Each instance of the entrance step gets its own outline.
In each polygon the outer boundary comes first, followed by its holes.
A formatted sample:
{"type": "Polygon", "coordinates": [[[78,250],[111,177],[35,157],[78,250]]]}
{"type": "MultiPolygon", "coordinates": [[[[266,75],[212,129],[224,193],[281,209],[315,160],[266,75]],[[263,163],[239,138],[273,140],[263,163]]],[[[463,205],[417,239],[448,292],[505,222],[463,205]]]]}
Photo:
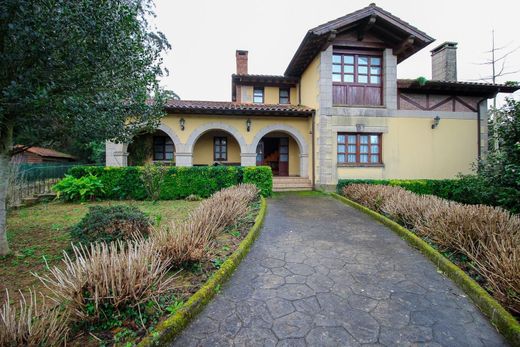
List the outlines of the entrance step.
{"type": "Polygon", "coordinates": [[[309,178],[303,177],[273,177],[273,192],[294,191],[308,191],[313,189],[312,184],[309,178]]]}

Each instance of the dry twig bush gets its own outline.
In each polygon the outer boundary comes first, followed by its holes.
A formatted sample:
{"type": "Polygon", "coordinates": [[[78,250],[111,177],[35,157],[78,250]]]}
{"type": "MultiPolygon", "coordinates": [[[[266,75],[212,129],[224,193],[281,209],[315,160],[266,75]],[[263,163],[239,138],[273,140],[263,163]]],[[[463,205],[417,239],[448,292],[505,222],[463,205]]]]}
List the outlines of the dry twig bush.
{"type": "Polygon", "coordinates": [[[65,343],[68,332],[68,315],[57,307],[47,307],[44,296],[39,301],[36,292],[30,291],[28,300],[20,291],[20,297],[18,305],[11,305],[9,299],[9,292],[6,293],[6,299],[0,310],[0,346],[57,346],[65,343]]]}
{"type": "Polygon", "coordinates": [[[355,184],[346,186],[343,190],[344,195],[361,204],[384,214],[401,224],[413,230],[420,236],[431,240],[443,250],[455,251],[468,257],[470,266],[485,280],[485,285],[496,299],[516,314],[520,314],[520,217],[500,208],[481,205],[466,205],[427,195],[418,195],[398,187],[376,185],[355,184]]]}
{"type": "Polygon", "coordinates": [[[172,265],[178,266],[186,262],[196,262],[204,258],[211,243],[225,228],[234,224],[248,213],[251,203],[258,198],[259,191],[253,184],[241,184],[236,186],[224,189],[215,193],[209,198],[205,200],[193,211],[184,223],[171,223],[168,228],[153,231],[149,240],[156,245],[163,258],[169,259],[172,265]]]}
{"type": "Polygon", "coordinates": [[[160,294],[172,289],[175,276],[166,276],[169,269],[169,261],[163,262],[159,256],[154,243],[142,239],[137,241],[102,243],[93,243],[88,247],[81,245],[73,247],[73,258],[64,252],[63,268],[53,267],[48,275],[40,276],[36,275],[53,294],[51,298],[58,304],[66,304],[71,314],[74,319],[96,319],[104,306],[111,306],[117,310],[127,306],[136,306],[149,300],[160,294]]]}

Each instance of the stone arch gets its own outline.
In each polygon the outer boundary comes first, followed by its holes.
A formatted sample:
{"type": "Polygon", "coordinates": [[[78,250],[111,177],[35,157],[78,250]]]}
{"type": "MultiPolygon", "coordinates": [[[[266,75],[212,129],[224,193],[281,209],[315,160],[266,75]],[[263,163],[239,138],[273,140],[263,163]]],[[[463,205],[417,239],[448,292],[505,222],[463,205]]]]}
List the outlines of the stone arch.
{"type": "Polygon", "coordinates": [[[188,139],[185,145],[187,152],[193,153],[194,147],[196,142],[202,135],[208,131],[213,130],[222,130],[227,132],[234,136],[240,147],[240,152],[246,152],[247,145],[244,138],[236,128],[227,124],[219,122],[213,122],[204,124],[193,130],[188,139]]]}
{"type": "Polygon", "coordinates": [[[289,125],[283,124],[273,124],[263,128],[257,132],[247,152],[256,153],[256,148],[260,140],[266,135],[272,132],[281,132],[289,134],[296,142],[298,145],[300,153],[300,177],[308,177],[308,168],[309,146],[307,141],[301,132],[297,129],[289,125]]]}
{"type": "Polygon", "coordinates": [[[182,144],[179,138],[172,129],[163,123],[159,123],[161,124],[157,127],[157,130],[160,130],[167,134],[171,139],[173,142],[175,147],[175,151],[177,151],[181,150],[182,146],[182,144]]]}

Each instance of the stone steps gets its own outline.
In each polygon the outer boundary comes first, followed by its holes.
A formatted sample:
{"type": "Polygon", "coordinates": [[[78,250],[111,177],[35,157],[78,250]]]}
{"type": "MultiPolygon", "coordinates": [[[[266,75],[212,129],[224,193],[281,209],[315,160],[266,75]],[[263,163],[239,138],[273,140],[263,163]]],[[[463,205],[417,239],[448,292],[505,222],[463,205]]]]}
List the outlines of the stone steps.
{"type": "Polygon", "coordinates": [[[273,177],[273,191],[277,192],[292,191],[308,191],[313,189],[312,184],[309,178],[303,177],[273,177]]]}

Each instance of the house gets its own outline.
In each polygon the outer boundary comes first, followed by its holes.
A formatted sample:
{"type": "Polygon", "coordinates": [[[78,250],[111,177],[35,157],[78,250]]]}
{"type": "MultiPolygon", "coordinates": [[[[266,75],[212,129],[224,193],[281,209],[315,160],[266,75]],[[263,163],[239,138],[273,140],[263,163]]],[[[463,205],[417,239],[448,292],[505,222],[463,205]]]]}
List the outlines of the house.
{"type": "Polygon", "coordinates": [[[278,178],[274,184],[292,182],[303,187],[317,186],[331,188],[342,178],[401,179],[430,178],[448,178],[471,171],[471,165],[487,153],[487,100],[499,93],[511,93],[520,88],[511,86],[457,81],[456,42],[445,42],[431,50],[433,80],[406,80],[397,78],[397,65],[434,41],[432,37],[374,4],[309,30],[294,55],[283,75],[255,75],[248,72],[248,51],[236,50],[236,73],[231,76],[231,102],[171,100],[165,106],[166,114],[155,134],[150,135],[132,150],[132,145],[107,143],[106,165],[118,166],[149,161],[174,164],[178,166],[211,165],[269,165],[278,178]],[[139,153],[137,160],[132,158],[136,149],[139,153]]]}
{"type": "Polygon", "coordinates": [[[61,163],[76,162],[77,158],[71,155],[61,152],[46,148],[31,146],[33,147],[24,148],[24,146],[18,145],[15,147],[21,151],[15,150],[16,154],[12,155],[11,161],[14,163],[26,163],[30,164],[51,163],[61,163]]]}

